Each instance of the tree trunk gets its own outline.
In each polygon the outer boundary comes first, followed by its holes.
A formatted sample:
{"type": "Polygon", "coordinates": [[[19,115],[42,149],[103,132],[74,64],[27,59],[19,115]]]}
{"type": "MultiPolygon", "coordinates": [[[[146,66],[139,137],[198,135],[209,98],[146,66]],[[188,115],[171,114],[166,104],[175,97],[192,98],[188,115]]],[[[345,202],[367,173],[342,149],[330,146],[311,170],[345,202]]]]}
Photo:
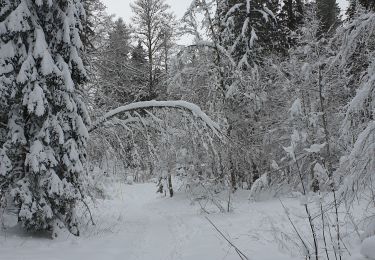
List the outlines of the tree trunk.
{"type": "Polygon", "coordinates": [[[168,185],[170,197],[173,197],[174,193],[172,183],[172,178],[170,173],[168,176],[168,185]]]}
{"type": "Polygon", "coordinates": [[[291,0],[289,0],[286,2],[285,3],[287,7],[288,21],[288,27],[292,30],[294,30],[296,25],[295,22],[294,12],[293,7],[293,1],[291,0]]]}

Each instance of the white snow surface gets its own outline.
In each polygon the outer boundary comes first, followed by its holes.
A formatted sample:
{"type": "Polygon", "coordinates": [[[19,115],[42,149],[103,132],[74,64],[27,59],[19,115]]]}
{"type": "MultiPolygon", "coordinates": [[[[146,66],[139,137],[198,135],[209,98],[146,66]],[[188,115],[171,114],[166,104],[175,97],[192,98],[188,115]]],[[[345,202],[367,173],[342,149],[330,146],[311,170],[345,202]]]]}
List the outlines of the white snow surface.
{"type": "MultiPolygon", "coordinates": [[[[239,190],[231,197],[233,211],[229,213],[215,213],[212,207],[208,209],[209,214],[203,212],[197,202],[191,199],[183,188],[179,189],[175,186],[175,195],[172,199],[156,193],[156,183],[126,185],[126,178],[122,181],[103,184],[109,199],[96,200],[91,209],[96,226],[82,225],[80,237],[75,237],[66,232],[62,232],[57,239],[52,240],[46,234],[26,233],[18,226],[0,230],[0,260],[125,260],[215,260],[219,259],[230,260],[236,260],[240,259],[234,250],[207,221],[206,216],[219,228],[222,233],[250,259],[259,260],[291,260],[304,259],[299,249],[293,245],[298,240],[292,230],[286,214],[292,217],[294,223],[307,239],[309,237],[307,221],[302,216],[303,209],[297,199],[289,198],[281,199],[288,209],[286,213],[277,199],[259,202],[248,201],[249,191],[239,190]]],[[[361,252],[358,244],[352,256],[344,259],[357,260],[372,259],[375,242],[372,237],[368,242],[364,242],[361,252]]],[[[5,223],[16,223],[8,213],[3,219],[5,223]]]]}
{"type": "Polygon", "coordinates": [[[278,201],[251,203],[246,199],[249,191],[239,191],[234,198],[234,211],[230,213],[205,214],[201,212],[199,205],[191,203],[186,194],[180,191],[173,198],[163,197],[155,192],[156,188],[154,183],[127,185],[119,183],[111,186],[114,197],[110,200],[103,200],[97,201],[96,206],[92,209],[96,225],[84,227],[79,238],[64,233],[54,240],[39,234],[24,234],[19,227],[15,227],[0,231],[0,259],[13,260],[63,260],[67,259],[72,260],[88,259],[92,260],[133,259],[144,260],[151,259],[156,260],[181,259],[188,260],[211,259],[220,259],[235,260],[239,259],[235,252],[208,222],[204,216],[208,216],[231,241],[251,259],[264,260],[282,260],[299,259],[299,257],[292,257],[288,251],[280,251],[279,245],[275,240],[271,227],[277,217],[279,225],[288,225],[286,218],[278,201]]]}
{"type": "Polygon", "coordinates": [[[319,153],[321,150],[322,149],[326,146],[326,143],[322,143],[324,144],[314,144],[309,147],[311,148],[305,148],[304,150],[308,152],[309,153],[319,153]]]}
{"type": "Polygon", "coordinates": [[[375,259],[375,235],[364,240],[362,244],[361,253],[364,256],[370,259],[375,259]]]}

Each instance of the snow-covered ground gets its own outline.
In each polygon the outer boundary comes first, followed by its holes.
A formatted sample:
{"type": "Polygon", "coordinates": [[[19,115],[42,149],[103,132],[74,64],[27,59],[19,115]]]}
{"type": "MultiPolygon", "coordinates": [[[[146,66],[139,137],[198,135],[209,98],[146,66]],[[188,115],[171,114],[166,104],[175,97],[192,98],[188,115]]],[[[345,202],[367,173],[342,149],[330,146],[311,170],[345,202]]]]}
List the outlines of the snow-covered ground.
{"type": "MultiPolygon", "coordinates": [[[[249,259],[262,260],[280,260],[303,259],[294,244],[299,241],[293,234],[292,229],[284,211],[278,200],[272,200],[264,202],[251,202],[247,199],[249,191],[238,191],[233,199],[233,213],[215,213],[209,214],[203,213],[198,203],[193,204],[186,194],[180,190],[173,198],[164,197],[156,193],[155,183],[128,185],[119,183],[111,187],[112,199],[97,201],[96,206],[93,210],[96,226],[88,226],[82,230],[82,236],[77,238],[65,233],[55,240],[36,234],[23,234],[18,227],[9,229],[5,232],[1,230],[0,241],[0,260],[83,260],[115,259],[128,260],[161,260],[176,259],[193,260],[240,259],[234,250],[214,228],[208,221],[207,216],[249,259]]],[[[302,208],[295,199],[283,199],[292,214],[303,216],[302,208]]],[[[305,220],[297,217],[294,220],[297,227],[302,227],[305,220]]],[[[357,260],[362,258],[353,257],[357,260]]]]}

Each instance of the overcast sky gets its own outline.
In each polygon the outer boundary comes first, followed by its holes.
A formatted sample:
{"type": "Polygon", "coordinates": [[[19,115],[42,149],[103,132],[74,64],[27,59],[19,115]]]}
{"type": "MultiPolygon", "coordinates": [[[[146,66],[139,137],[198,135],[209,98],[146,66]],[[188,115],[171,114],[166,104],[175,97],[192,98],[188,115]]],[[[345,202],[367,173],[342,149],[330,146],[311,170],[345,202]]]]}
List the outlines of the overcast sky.
{"type": "MultiPolygon", "coordinates": [[[[110,14],[115,14],[118,16],[122,17],[125,21],[130,22],[131,13],[131,9],[129,5],[132,2],[134,2],[134,0],[102,0],[102,1],[107,7],[109,15],[110,14]]],[[[186,11],[192,0],[166,0],[166,1],[171,7],[174,13],[176,14],[177,18],[181,18],[186,11]]]]}
{"type": "MultiPolygon", "coordinates": [[[[130,22],[131,12],[129,5],[134,0],[102,0],[107,7],[108,9],[108,13],[111,14],[115,14],[118,16],[122,17],[126,22],[130,22]]],[[[177,18],[181,18],[187,9],[192,0],[166,0],[166,1],[171,7],[174,13],[176,14],[177,18]]],[[[342,10],[346,10],[348,4],[347,0],[336,0],[339,4],[342,10]]]]}
{"type": "MultiPolygon", "coordinates": [[[[132,22],[130,18],[132,15],[130,5],[131,2],[134,2],[134,0],[101,0],[107,6],[107,10],[108,14],[114,14],[118,17],[121,17],[128,23],[132,22]]],[[[170,5],[172,10],[176,15],[178,19],[182,18],[188,7],[193,0],[165,0],[170,5]]],[[[179,44],[185,45],[191,43],[191,37],[187,36],[182,36],[178,41],[179,44]]],[[[348,5],[348,0],[336,0],[340,6],[343,13],[348,5]]]]}

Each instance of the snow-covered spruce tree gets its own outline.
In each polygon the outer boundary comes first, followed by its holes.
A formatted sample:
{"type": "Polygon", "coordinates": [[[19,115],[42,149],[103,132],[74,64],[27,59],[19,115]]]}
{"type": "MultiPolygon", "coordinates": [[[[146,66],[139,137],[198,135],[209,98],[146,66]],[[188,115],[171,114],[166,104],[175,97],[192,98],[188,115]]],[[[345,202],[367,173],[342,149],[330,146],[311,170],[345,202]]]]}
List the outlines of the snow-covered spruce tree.
{"type": "Polygon", "coordinates": [[[319,35],[323,37],[323,34],[332,32],[338,25],[340,21],[340,9],[336,1],[337,0],[318,0],[316,1],[317,11],[317,15],[320,21],[320,26],[319,35]]]}
{"type": "Polygon", "coordinates": [[[346,12],[349,18],[353,18],[356,14],[359,9],[364,8],[368,10],[370,10],[375,11],[375,1],[371,0],[349,0],[349,6],[346,12]]]}
{"type": "Polygon", "coordinates": [[[6,140],[0,148],[0,183],[2,196],[6,198],[8,207],[17,208],[18,219],[27,231],[52,230],[63,225],[74,235],[79,235],[77,217],[75,211],[76,202],[83,197],[80,191],[80,179],[84,170],[85,146],[88,135],[86,124],[90,123],[85,107],[78,94],[78,86],[85,81],[86,75],[84,66],[80,56],[82,49],[80,34],[82,28],[81,19],[86,15],[80,0],[6,0],[1,2],[0,11],[0,83],[1,111],[5,111],[6,133],[6,140]]]}
{"type": "Polygon", "coordinates": [[[105,110],[103,112],[111,108],[119,107],[124,104],[138,100],[144,90],[136,88],[135,84],[133,84],[133,78],[146,77],[146,74],[143,75],[137,68],[130,66],[129,55],[131,50],[130,41],[130,33],[128,27],[121,18],[111,23],[111,28],[108,28],[108,39],[105,39],[104,46],[97,49],[97,53],[93,59],[93,69],[97,73],[92,77],[96,77],[95,85],[94,87],[95,91],[94,98],[97,110],[105,110]]]}

